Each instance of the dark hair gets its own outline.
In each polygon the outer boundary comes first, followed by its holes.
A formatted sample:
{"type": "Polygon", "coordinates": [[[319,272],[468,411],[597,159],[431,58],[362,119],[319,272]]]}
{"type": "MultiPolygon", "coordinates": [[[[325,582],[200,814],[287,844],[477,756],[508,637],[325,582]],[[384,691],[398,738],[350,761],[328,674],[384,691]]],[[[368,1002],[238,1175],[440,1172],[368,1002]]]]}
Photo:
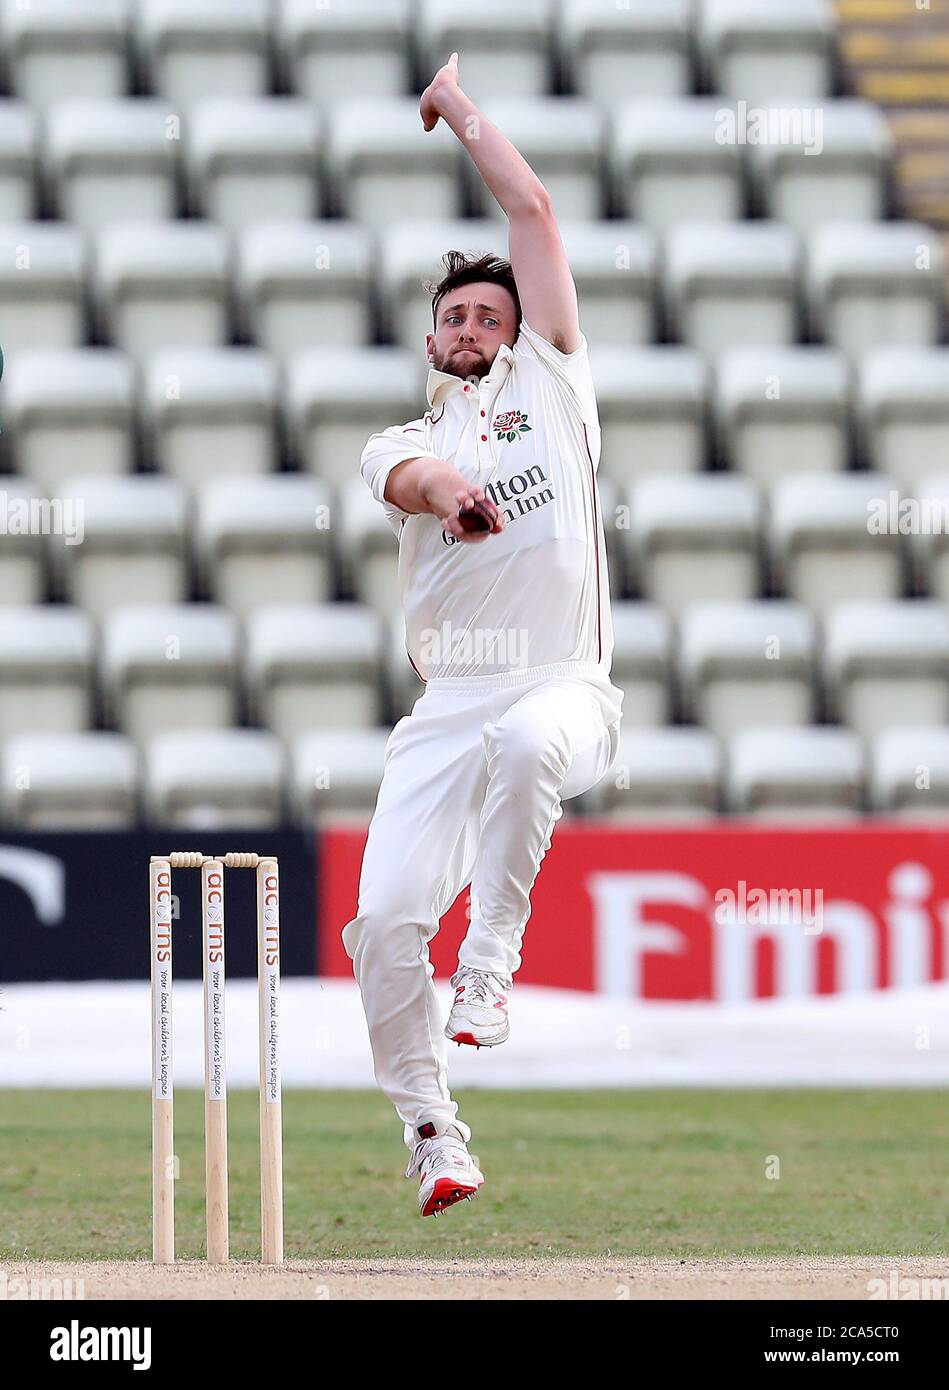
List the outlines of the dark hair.
{"type": "Polygon", "coordinates": [[[516,312],[516,330],[520,330],[522,313],[518,293],[510,262],[492,253],[483,253],[480,257],[454,250],[444,253],[441,263],[446,273],[439,282],[427,282],[425,288],[432,296],[433,327],[437,327],[437,312],[440,302],[447,293],[466,284],[481,282],[492,282],[506,289],[512,296],[516,312]]]}

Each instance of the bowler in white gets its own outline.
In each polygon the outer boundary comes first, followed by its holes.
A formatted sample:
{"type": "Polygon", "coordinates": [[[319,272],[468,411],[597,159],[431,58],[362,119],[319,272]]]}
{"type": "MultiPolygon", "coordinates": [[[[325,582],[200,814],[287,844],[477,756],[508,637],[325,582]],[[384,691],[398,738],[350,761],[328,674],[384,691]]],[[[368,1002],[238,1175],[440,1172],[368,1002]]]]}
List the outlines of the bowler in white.
{"type": "Polygon", "coordinates": [[[387,744],[383,777],[362,861],[357,911],[343,931],[366,1013],[376,1079],[402,1119],[410,1155],[406,1177],[419,1176],[419,1211],[430,1216],[477,1192],[485,1179],[466,1149],[471,1136],[447,1085],[446,1040],[479,1048],[499,1045],[509,1037],[509,1001],[531,909],[530,894],[566,799],[585,793],[606,775],[616,758],[623,697],[610,678],[613,643],[605,544],[597,485],[600,433],[586,340],[580,328],[576,290],[547,190],[521,155],[463,92],[455,53],[423,93],[419,110],[426,131],[444,119],[461,143],[508,219],[509,259],[448,251],[433,296],[433,332],[427,336],[427,410],[419,418],[371,436],[362,455],[361,472],[397,536],[408,657],[427,686],[410,714],[398,722],[387,744]],[[438,1007],[428,946],[449,906],[470,885],[470,921],[453,978],[454,1000],[447,1024],[438,1007]],[[471,529],[476,511],[484,529],[471,529]]]}

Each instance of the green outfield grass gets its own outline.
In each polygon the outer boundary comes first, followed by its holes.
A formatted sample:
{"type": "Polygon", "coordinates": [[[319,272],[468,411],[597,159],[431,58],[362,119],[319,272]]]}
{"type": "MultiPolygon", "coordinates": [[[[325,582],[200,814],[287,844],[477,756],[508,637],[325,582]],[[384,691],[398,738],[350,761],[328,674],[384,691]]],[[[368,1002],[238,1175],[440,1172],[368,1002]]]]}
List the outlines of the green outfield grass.
{"type": "MultiPolygon", "coordinates": [[[[287,1091],[284,1098],[287,1257],[639,1255],[674,1257],[757,1255],[945,1254],[949,1248],[949,1107],[944,1091],[666,1091],[634,1092],[471,1092],[458,1098],[488,1182],[482,1195],[435,1220],[418,1218],[414,1182],[405,1181],[401,1128],[378,1094],[287,1091]],[[772,1154],[780,1160],[780,1179],[768,1180],[765,1169],[772,1154]]],[[[147,1258],[150,1254],[150,1106],[146,1093],[123,1091],[0,1091],[0,1258],[147,1258]]],[[[258,1255],[257,1091],[230,1096],[231,1250],[235,1258],[258,1255]]],[[[182,1168],[177,1190],[179,1256],[203,1255],[203,1096],[193,1090],[176,1096],[177,1150],[182,1168]]]]}

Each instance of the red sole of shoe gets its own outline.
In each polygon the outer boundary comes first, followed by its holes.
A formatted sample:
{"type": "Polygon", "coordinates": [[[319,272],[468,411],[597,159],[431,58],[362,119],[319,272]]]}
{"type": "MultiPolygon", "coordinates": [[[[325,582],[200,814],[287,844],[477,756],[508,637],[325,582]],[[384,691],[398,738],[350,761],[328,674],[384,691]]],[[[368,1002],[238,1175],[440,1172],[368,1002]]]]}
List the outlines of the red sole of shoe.
{"type": "Polygon", "coordinates": [[[421,1215],[425,1216],[436,1215],[456,1203],[468,1197],[473,1197],[479,1189],[475,1187],[466,1187],[460,1186],[449,1178],[440,1178],[436,1182],[433,1190],[421,1215]]]}
{"type": "Polygon", "coordinates": [[[453,1035],[451,1040],[458,1044],[472,1045],[480,1048],[481,1044],[477,1040],[472,1033],[462,1032],[453,1035]]]}

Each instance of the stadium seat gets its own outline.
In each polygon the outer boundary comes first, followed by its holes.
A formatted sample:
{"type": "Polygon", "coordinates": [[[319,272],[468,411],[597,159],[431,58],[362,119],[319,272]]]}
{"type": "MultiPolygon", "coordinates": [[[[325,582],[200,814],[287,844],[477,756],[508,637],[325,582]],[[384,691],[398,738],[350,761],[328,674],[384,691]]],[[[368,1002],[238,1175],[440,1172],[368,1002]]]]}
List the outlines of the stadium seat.
{"type": "Polygon", "coordinates": [[[607,475],[622,483],[647,474],[694,472],[704,467],[707,453],[706,400],[709,373],[705,358],[692,350],[670,345],[637,349],[607,348],[597,346],[590,359],[596,392],[601,430],[600,479],[607,475]]]}
{"type": "Polygon", "coordinates": [[[215,0],[138,0],[136,35],[139,69],[148,90],[184,108],[211,92],[220,97],[254,97],[268,92],[271,83],[270,58],[269,0],[229,0],[223,5],[215,0]]]}
{"type": "Polygon", "coordinates": [[[296,465],[318,475],[339,489],[359,478],[358,462],[368,437],[392,425],[417,418],[425,403],[422,367],[419,355],[399,348],[380,347],[342,349],[318,348],[296,354],[288,364],[285,402],[289,451],[296,465]]]}
{"type": "Polygon", "coordinates": [[[672,615],[680,617],[690,604],[703,600],[739,600],[756,598],[762,583],[761,500],[757,487],[747,479],[723,474],[669,475],[646,476],[630,485],[630,527],[627,533],[627,568],[637,591],[672,615]]]}
{"type": "Polygon", "coordinates": [[[108,722],[140,743],[154,735],[175,730],[227,728],[236,722],[239,712],[238,629],[234,615],[210,604],[193,603],[177,605],[146,604],[115,608],[102,623],[101,683],[105,712],[108,722]]]}
{"type": "Polygon", "coordinates": [[[363,823],[374,809],[383,773],[386,748],[391,732],[386,728],[376,728],[351,731],[332,728],[326,730],[315,730],[303,736],[294,746],[291,793],[295,817],[303,824],[324,826],[332,820],[353,816],[363,823]]]}
{"type": "MultiPolygon", "coordinates": [[[[501,129],[531,166],[548,191],[557,221],[597,219],[603,215],[605,189],[602,176],[604,125],[603,113],[594,103],[579,97],[566,96],[538,98],[508,96],[485,104],[485,115],[501,129]]],[[[471,164],[463,165],[470,201],[477,215],[505,219],[503,211],[471,164]]]]}
{"type": "Polygon", "coordinates": [[[237,231],[254,222],[315,218],[323,212],[319,175],[320,126],[318,114],[308,103],[282,96],[263,100],[216,99],[198,101],[189,115],[186,154],[191,204],[195,212],[237,231]]]}
{"type": "Polygon", "coordinates": [[[408,217],[429,221],[454,218],[462,214],[462,149],[443,121],[427,134],[421,125],[417,98],[354,97],[333,107],[328,117],[326,154],[331,203],[338,215],[380,231],[396,220],[408,217]]]}
{"type": "Polygon", "coordinates": [[[307,607],[282,605],[256,609],[247,622],[246,683],[251,716],[290,743],[312,729],[354,729],[371,727],[381,722],[380,681],[382,666],[382,625],[377,617],[359,604],[335,603],[307,607]]]}
{"type": "Polygon", "coordinates": [[[55,537],[52,552],[57,589],[66,599],[99,620],[121,604],[152,602],[174,604],[189,598],[186,532],[186,498],[180,486],[169,479],[137,476],[120,478],[98,476],[70,479],[64,494],[79,510],[83,525],[82,544],[71,544],[62,536],[55,537]]]}
{"type": "Polygon", "coordinates": [[[230,247],[225,231],[212,223],[182,221],[161,224],[117,222],[104,229],[98,236],[96,289],[98,320],[103,338],[140,359],[163,348],[222,347],[231,337],[230,247]]]}
{"type": "Polygon", "coordinates": [[[734,348],[717,358],[715,378],[715,414],[719,456],[728,466],[764,484],[800,472],[832,472],[846,468],[851,454],[850,409],[850,375],[847,358],[831,349],[797,346],[789,348],[734,348]]]}
{"type": "Polygon", "coordinates": [[[75,228],[40,222],[0,223],[0,322],[2,326],[2,347],[8,362],[18,354],[33,349],[73,348],[84,342],[86,335],[86,296],[84,279],[87,251],[85,237],[75,228]],[[29,268],[30,294],[23,294],[23,267],[29,268]]]}
{"type": "Polygon", "coordinates": [[[815,822],[857,819],[864,809],[864,750],[860,739],[851,731],[825,725],[807,728],[763,727],[738,730],[729,743],[727,780],[728,808],[737,815],[769,820],[815,822]]]}
{"type": "Polygon", "coordinates": [[[244,618],[266,603],[311,604],[331,598],[336,586],[331,524],[333,518],[328,485],[312,477],[284,474],[258,477],[219,477],[200,487],[197,494],[196,543],[201,589],[208,597],[244,618]]]}
{"type": "Polygon", "coordinates": [[[913,554],[913,568],[916,592],[927,594],[949,605],[949,454],[944,472],[921,478],[914,490],[915,496],[902,504],[908,521],[903,523],[898,513],[896,519],[897,525],[903,524],[910,533],[910,543],[913,554]]]}
{"type": "Polygon", "coordinates": [[[672,714],[672,627],[668,616],[653,603],[627,601],[612,604],[614,647],[612,682],[624,692],[623,714],[624,728],[658,726],[668,722],[672,714]]]}
{"type": "Polygon", "coordinates": [[[855,358],[881,347],[926,347],[939,341],[944,328],[944,259],[937,235],[925,225],[909,222],[887,223],[828,223],[817,228],[809,239],[809,290],[812,333],[855,358]]]}
{"type": "Polygon", "coordinates": [[[139,814],[139,778],[138,759],[134,744],[123,736],[109,732],[96,731],[70,734],[48,733],[22,736],[8,740],[3,747],[0,774],[0,816],[7,827],[25,832],[58,831],[111,831],[135,829],[139,814]]]}
{"type": "Polygon", "coordinates": [[[278,828],[284,820],[284,753],[277,738],[259,730],[211,728],[169,732],[150,738],[145,751],[144,797],[148,821],[157,827],[197,830],[278,828]]]}
{"type": "Polygon", "coordinates": [[[801,474],[776,481],[770,493],[770,541],[774,589],[806,605],[821,618],[837,603],[850,599],[896,599],[904,596],[909,576],[909,555],[905,538],[895,531],[875,529],[871,523],[875,510],[886,506],[889,496],[897,491],[894,479],[882,474],[801,474]]]}
{"type": "Polygon", "coordinates": [[[422,72],[435,74],[451,52],[458,51],[465,92],[479,105],[496,96],[503,96],[515,91],[532,97],[548,93],[551,83],[552,0],[519,0],[515,6],[508,0],[479,0],[478,6],[460,7],[455,0],[417,0],[416,38],[422,72]]]}
{"type": "Polygon", "coordinates": [[[247,347],[229,348],[169,350],[152,354],[145,363],[142,397],[143,431],[146,454],[151,466],[192,487],[218,476],[232,477],[272,472],[278,461],[276,439],[278,396],[277,364],[266,354],[247,347]]]}
{"type": "Polygon", "coordinates": [[[240,234],[237,280],[242,335],[284,360],[300,351],[315,347],[342,349],[365,345],[373,335],[370,313],[370,241],[366,229],[343,221],[256,223],[240,234]]]}
{"type": "Polygon", "coordinates": [[[945,347],[880,349],[863,357],[858,378],[858,407],[863,455],[871,467],[893,474],[905,488],[912,490],[924,475],[942,471],[949,463],[949,348],[945,347]]]}
{"type": "Polygon", "coordinates": [[[46,129],[46,170],[58,215],[91,231],[100,231],[119,221],[172,219],[178,210],[178,140],[175,135],[177,116],[163,101],[136,98],[122,100],[59,101],[50,108],[46,129]]]}
{"type": "Polygon", "coordinates": [[[870,739],[895,722],[908,726],[949,723],[949,614],[941,603],[931,599],[886,602],[854,601],[839,604],[830,611],[825,624],[825,676],[829,715],[853,728],[864,737],[870,739]]]}
{"type": "Polygon", "coordinates": [[[720,803],[721,754],[717,738],[705,731],[692,727],[672,727],[657,729],[628,728],[624,724],[617,758],[609,773],[585,800],[595,814],[612,820],[655,824],[712,820],[717,815],[720,803]]]}
{"type": "Polygon", "coordinates": [[[685,101],[656,101],[638,99],[622,102],[614,114],[611,152],[615,200],[620,211],[662,234],[684,221],[716,221],[740,218],[745,210],[743,156],[735,143],[723,143],[718,136],[724,114],[729,108],[716,98],[696,98],[685,101]]]}
{"type": "Polygon", "coordinates": [[[581,327],[591,346],[636,346],[651,343],[656,335],[656,308],[658,293],[658,256],[655,238],[651,233],[633,223],[616,219],[604,222],[562,222],[560,231],[577,289],[581,327]]]}
{"type": "Polygon", "coordinates": [[[437,282],[441,277],[441,256],[449,249],[498,254],[503,257],[508,255],[507,235],[501,224],[491,219],[471,219],[439,223],[397,222],[380,235],[379,296],[383,339],[423,354],[426,334],[432,333],[432,297],[423,287],[424,281],[437,282]]]}
{"type": "Polygon", "coordinates": [[[72,733],[88,729],[93,717],[93,625],[86,614],[65,606],[32,605],[23,607],[0,607],[0,740],[28,733],[72,733]]]}
{"type": "Polygon", "coordinates": [[[49,501],[41,497],[39,487],[31,480],[18,475],[0,475],[0,606],[19,606],[38,602],[46,596],[46,560],[44,532],[35,523],[36,508],[50,509],[49,514],[53,515],[49,501]]]}
{"type": "Polygon", "coordinates": [[[749,103],[769,104],[812,101],[825,97],[832,91],[834,80],[834,11],[828,0],[740,0],[702,0],[698,9],[703,66],[710,89],[749,103]]]}
{"type": "Polygon", "coordinates": [[[4,384],[4,425],[8,434],[6,446],[18,471],[30,477],[52,496],[72,477],[97,474],[113,476],[131,471],[135,456],[135,382],[131,363],[122,353],[100,349],[30,351],[11,355],[7,360],[4,384]]]}
{"type": "Polygon", "coordinates": [[[577,92],[608,107],[617,105],[634,92],[645,98],[673,98],[687,95],[693,88],[693,63],[689,0],[626,0],[621,6],[614,0],[562,0],[557,12],[558,55],[562,72],[577,92]]]}
{"type": "Polygon", "coordinates": [[[4,99],[0,104],[0,222],[26,221],[35,217],[38,210],[37,114],[27,103],[4,99]]]}
{"type": "Polygon", "coordinates": [[[391,618],[400,608],[400,594],[398,568],[398,544],[381,508],[360,476],[345,484],[340,490],[337,525],[340,543],[341,585],[342,591],[384,618],[391,618]]]}
{"type": "Polygon", "coordinates": [[[817,714],[815,675],[815,620],[803,606],[783,599],[753,602],[714,602],[693,604],[683,615],[680,627],[679,679],[684,716],[725,738],[746,727],[807,725],[817,714]]]}
{"type": "Polygon", "coordinates": [[[886,216],[892,138],[882,110],[869,102],[845,99],[820,104],[820,128],[810,132],[804,122],[796,129],[794,119],[814,109],[794,107],[784,116],[789,123],[786,132],[778,125],[779,139],[750,146],[750,167],[754,182],[757,202],[765,216],[784,223],[803,235],[827,221],[874,221],[886,216]]]}
{"type": "Polygon", "coordinates": [[[27,0],[4,0],[0,12],[5,53],[5,68],[12,93],[41,109],[66,99],[123,97],[129,90],[128,0],[27,0]]]}
{"type": "Polygon", "coordinates": [[[276,35],[285,87],[325,108],[350,97],[356,91],[370,91],[380,98],[404,95],[410,90],[411,70],[410,26],[415,17],[408,0],[347,0],[346,5],[314,4],[312,0],[277,0],[276,35]]]}
{"type": "Polygon", "coordinates": [[[873,809],[882,816],[910,820],[945,822],[949,817],[949,730],[943,725],[904,728],[898,724],[879,733],[873,741],[871,790],[873,809]]]}
{"type": "Polygon", "coordinates": [[[670,329],[674,338],[713,357],[727,350],[746,346],[763,347],[786,346],[798,340],[801,318],[798,285],[798,242],[792,231],[776,223],[750,222],[730,224],[686,223],[671,231],[666,240],[666,304],[670,329]]]}

